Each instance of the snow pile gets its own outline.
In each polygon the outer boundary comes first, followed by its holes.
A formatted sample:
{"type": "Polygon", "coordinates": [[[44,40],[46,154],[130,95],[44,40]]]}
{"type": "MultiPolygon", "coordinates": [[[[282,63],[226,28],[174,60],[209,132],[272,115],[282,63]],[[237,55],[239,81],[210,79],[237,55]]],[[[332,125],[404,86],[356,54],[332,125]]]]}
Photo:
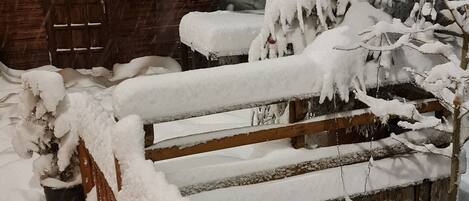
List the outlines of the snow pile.
{"type": "Polygon", "coordinates": [[[170,57],[149,56],[142,57],[136,58],[132,60],[128,63],[122,64],[114,64],[113,69],[113,76],[108,80],[113,81],[120,81],[128,78],[135,77],[139,75],[151,75],[168,73],[177,72],[181,71],[181,67],[177,61],[170,57]]]}
{"type": "Polygon", "coordinates": [[[133,115],[120,120],[113,129],[113,149],[116,157],[119,162],[122,173],[123,184],[122,189],[117,195],[117,201],[186,201],[187,199],[183,198],[176,186],[168,184],[163,173],[155,170],[152,161],[145,160],[144,153],[144,135],[143,124],[139,116],[133,115]]]}
{"type": "Polygon", "coordinates": [[[181,42],[204,55],[208,57],[213,56],[217,57],[224,56],[245,55],[249,52],[249,47],[252,41],[258,34],[263,24],[263,15],[248,13],[244,13],[225,11],[217,11],[208,13],[200,12],[192,12],[185,15],[181,20],[179,28],[180,38],[181,42]]]}

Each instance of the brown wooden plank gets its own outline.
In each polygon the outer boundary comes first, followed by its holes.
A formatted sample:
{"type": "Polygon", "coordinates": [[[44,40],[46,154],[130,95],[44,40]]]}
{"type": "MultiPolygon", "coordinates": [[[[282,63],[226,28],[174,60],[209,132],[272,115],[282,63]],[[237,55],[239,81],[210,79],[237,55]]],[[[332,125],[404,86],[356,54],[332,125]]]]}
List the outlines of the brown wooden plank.
{"type": "Polygon", "coordinates": [[[85,195],[90,192],[95,185],[94,182],[92,171],[92,166],[90,157],[88,152],[86,148],[85,147],[84,143],[80,138],[79,144],[77,150],[80,163],[80,170],[82,179],[82,183],[85,195]]]}
{"type": "MultiPolygon", "coordinates": [[[[80,138],[79,144],[77,149],[79,157],[80,163],[80,168],[81,174],[85,196],[94,188],[95,188],[97,195],[98,201],[116,201],[115,196],[109,184],[90,153],[88,151],[84,142],[80,138]]],[[[120,167],[117,160],[115,160],[118,190],[120,190],[122,186],[122,183],[120,167]]]]}
{"type": "Polygon", "coordinates": [[[431,182],[429,181],[423,181],[423,183],[415,187],[415,191],[416,201],[431,201],[431,182]]]}
{"type": "MultiPolygon", "coordinates": [[[[173,158],[200,153],[235,147],[263,142],[295,137],[303,135],[306,133],[318,133],[325,131],[341,129],[359,125],[371,124],[377,121],[377,118],[372,114],[367,113],[350,117],[342,117],[314,122],[309,122],[293,124],[283,127],[258,131],[249,133],[242,133],[232,136],[219,139],[210,140],[205,143],[187,147],[180,147],[176,146],[168,148],[149,150],[145,151],[146,158],[155,161],[173,158]]],[[[436,100],[425,104],[417,105],[420,112],[426,112],[442,110],[444,109],[436,100]]]]}
{"type": "Polygon", "coordinates": [[[447,201],[448,199],[448,193],[449,179],[444,179],[435,182],[434,181],[431,187],[431,201],[447,201]]]}

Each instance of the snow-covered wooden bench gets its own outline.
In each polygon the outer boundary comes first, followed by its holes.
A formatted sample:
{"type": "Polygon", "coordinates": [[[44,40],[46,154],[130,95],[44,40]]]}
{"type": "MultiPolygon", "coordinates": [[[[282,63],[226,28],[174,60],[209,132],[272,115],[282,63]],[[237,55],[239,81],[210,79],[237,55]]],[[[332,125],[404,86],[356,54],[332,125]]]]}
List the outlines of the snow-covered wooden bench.
{"type": "Polygon", "coordinates": [[[260,31],[263,25],[263,11],[245,11],[241,12],[223,11],[217,11],[215,12],[192,12],[185,15],[182,19],[179,27],[179,31],[181,43],[181,53],[182,65],[184,69],[192,69],[237,63],[246,62],[249,49],[251,43],[260,31]],[[189,63],[189,52],[191,55],[192,61],[191,66],[189,63]]]}

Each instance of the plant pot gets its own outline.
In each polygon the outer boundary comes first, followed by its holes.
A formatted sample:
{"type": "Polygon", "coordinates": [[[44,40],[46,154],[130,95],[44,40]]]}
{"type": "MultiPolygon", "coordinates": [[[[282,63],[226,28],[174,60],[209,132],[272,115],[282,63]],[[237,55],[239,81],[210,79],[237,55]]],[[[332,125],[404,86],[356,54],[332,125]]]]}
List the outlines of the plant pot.
{"type": "Polygon", "coordinates": [[[46,201],[85,201],[85,198],[82,185],[78,185],[70,188],[68,188],[56,189],[54,188],[43,186],[46,199],[46,201]]]}

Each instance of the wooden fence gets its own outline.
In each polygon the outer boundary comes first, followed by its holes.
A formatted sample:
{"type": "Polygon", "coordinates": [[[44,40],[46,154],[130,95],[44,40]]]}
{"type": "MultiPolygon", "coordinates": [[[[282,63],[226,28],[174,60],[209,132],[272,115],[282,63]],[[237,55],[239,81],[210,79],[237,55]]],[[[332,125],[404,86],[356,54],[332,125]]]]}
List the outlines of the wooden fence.
{"type": "MultiPolygon", "coordinates": [[[[304,118],[307,112],[305,108],[305,101],[309,100],[291,100],[289,103],[289,123],[276,125],[255,126],[198,134],[195,135],[172,139],[155,144],[153,144],[154,136],[155,135],[153,125],[144,125],[145,135],[145,144],[146,148],[145,152],[146,158],[155,161],[168,159],[234,147],[281,139],[292,138],[292,144],[296,149],[304,146],[304,135],[312,135],[327,132],[331,135],[335,135],[342,130],[358,126],[375,124],[379,124],[379,119],[370,112],[367,108],[363,108],[363,104],[351,110],[334,113],[333,115],[326,113],[332,111],[325,111],[325,114],[309,120],[304,118]],[[201,137],[205,139],[203,142],[197,142],[201,137]],[[186,143],[177,143],[182,140],[186,143]]],[[[80,156],[80,164],[85,192],[89,193],[95,186],[99,201],[111,201],[115,200],[115,196],[106,180],[86,148],[85,144],[81,141],[78,151],[80,156]]],[[[407,85],[405,89],[397,87],[397,91],[407,96],[420,112],[435,112],[435,114],[441,114],[444,110],[437,100],[429,97],[428,94],[421,91],[409,90],[407,85]]],[[[336,143],[356,143],[364,140],[351,139],[343,142],[330,142],[324,146],[330,146],[336,143]]],[[[121,179],[118,161],[116,161],[118,186],[120,191],[121,186],[121,179]]],[[[391,152],[387,155],[383,155],[383,158],[394,156],[391,154],[404,154],[399,152],[391,152]]],[[[364,161],[351,161],[349,164],[335,163],[340,166],[363,162],[364,161]]],[[[366,200],[381,200],[376,196],[366,200]]],[[[298,169],[298,174],[293,174],[295,175],[307,173],[298,169]]],[[[431,199],[434,200],[445,200],[443,199],[431,199]]]]}

